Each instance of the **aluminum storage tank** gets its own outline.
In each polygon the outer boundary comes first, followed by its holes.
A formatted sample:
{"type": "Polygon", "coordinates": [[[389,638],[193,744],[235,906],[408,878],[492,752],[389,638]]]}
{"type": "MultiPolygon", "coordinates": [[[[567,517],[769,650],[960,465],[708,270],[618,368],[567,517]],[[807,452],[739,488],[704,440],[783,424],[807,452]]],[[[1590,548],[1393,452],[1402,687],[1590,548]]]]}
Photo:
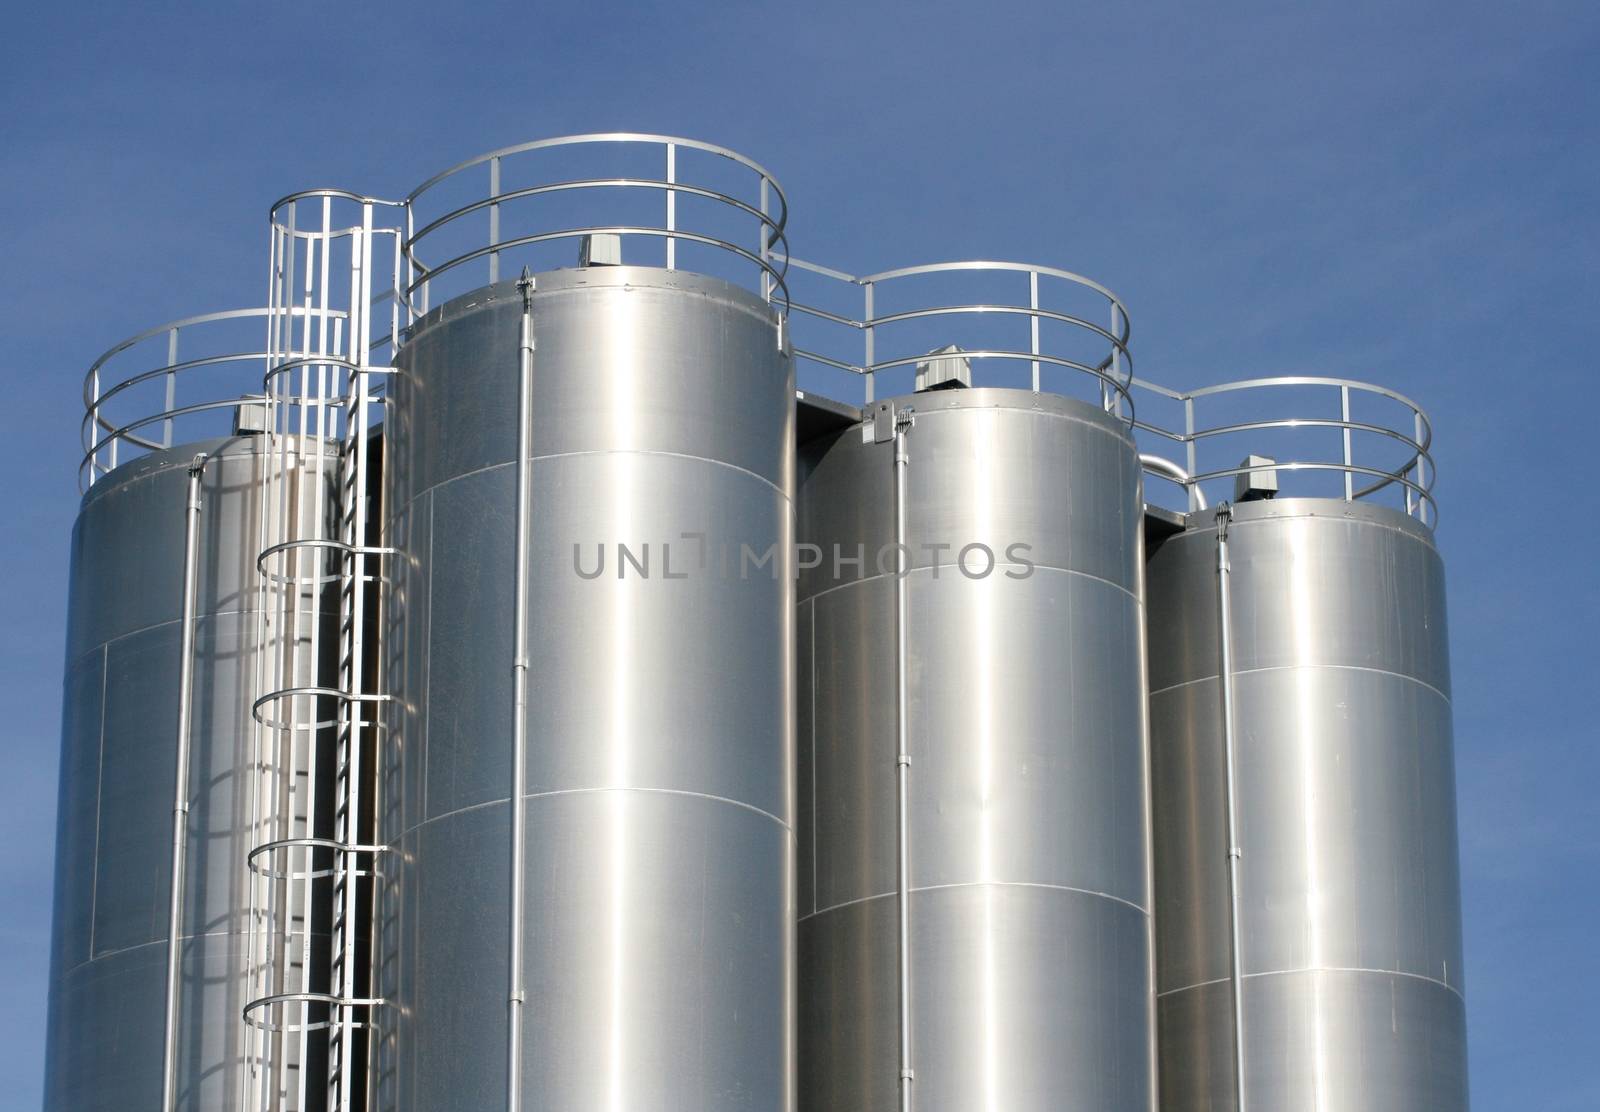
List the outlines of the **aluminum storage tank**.
{"type": "MultiPolygon", "coordinates": [[[[909,995],[914,1104],[918,1112],[1149,1109],[1153,1058],[1150,967],[1140,465],[1124,422],[1082,402],[1020,389],[958,389],[892,399],[889,411],[913,407],[906,472],[908,713],[909,995]]],[[[814,441],[801,450],[801,542],[820,548],[821,564],[801,574],[799,616],[799,949],[801,1109],[876,1112],[899,1107],[896,723],[897,631],[895,450],[867,423],[814,441]]],[[[802,567],[818,555],[802,546],[802,567]]]]}
{"type": "MultiPolygon", "coordinates": [[[[247,961],[250,902],[244,858],[254,843],[251,826],[253,727],[251,712],[257,665],[259,510],[265,459],[261,437],[196,442],[153,452],[104,475],[87,492],[73,532],[45,1099],[46,1112],[109,1112],[161,1106],[168,929],[188,468],[196,453],[208,453],[199,521],[188,832],[183,907],[176,1107],[187,1112],[236,1112],[246,1077],[241,1009],[250,995],[247,961]]],[[[328,520],[333,518],[335,459],[327,456],[328,520]]],[[[287,1107],[321,1107],[318,1089],[307,1106],[291,1100],[287,1107]]]]}
{"type": "Polygon", "coordinates": [[[1153,550],[1148,567],[1162,1107],[1173,1112],[1221,1108],[1457,1112],[1467,1106],[1459,885],[1443,571],[1430,531],[1413,517],[1382,507],[1334,500],[1297,498],[1238,504],[1227,529],[1239,884],[1239,934],[1244,1095],[1236,1091],[1229,892],[1225,740],[1220,692],[1217,511],[1189,513],[1186,528],[1153,550]]]}
{"type": "MultiPolygon", "coordinates": [[[[532,542],[527,613],[532,628],[526,782],[526,1007],[521,1047],[523,1108],[765,1110],[791,1107],[793,1007],[793,580],[791,572],[794,375],[774,307],[729,283],[679,270],[618,266],[539,273],[533,300],[532,542]],[[744,548],[765,564],[740,568],[744,548]]],[[[380,835],[387,846],[376,939],[380,1008],[374,1083],[379,1108],[435,1112],[503,1107],[506,1099],[513,623],[519,337],[524,302],[514,282],[500,282],[445,303],[418,321],[398,357],[389,420],[389,542],[399,550],[384,652],[397,711],[388,724],[380,835]]]]}

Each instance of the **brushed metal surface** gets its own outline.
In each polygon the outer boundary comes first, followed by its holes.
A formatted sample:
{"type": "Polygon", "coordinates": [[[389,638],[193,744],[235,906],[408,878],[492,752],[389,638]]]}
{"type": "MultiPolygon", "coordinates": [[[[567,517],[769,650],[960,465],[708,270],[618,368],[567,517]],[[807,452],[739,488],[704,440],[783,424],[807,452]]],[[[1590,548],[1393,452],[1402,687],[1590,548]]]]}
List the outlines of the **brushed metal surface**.
{"type": "MultiPolygon", "coordinates": [[[[613,267],[538,275],[534,306],[530,706],[528,732],[523,1105],[529,1108],[767,1110],[793,1107],[793,690],[794,583],[792,573],[793,368],[765,303],[718,280],[647,268],[613,267]],[[650,566],[618,579],[617,543],[650,566]],[[774,562],[742,570],[742,545],[759,558],[775,545],[774,562]],[[607,548],[604,574],[585,579],[573,564],[593,570],[597,545],[607,548]]],[[[521,296],[508,282],[448,302],[420,322],[399,357],[391,411],[390,540],[400,551],[385,657],[397,711],[382,777],[382,838],[389,846],[378,905],[379,1028],[374,1087],[381,1109],[476,1110],[504,1103],[505,1071],[516,385],[521,296]]]]}
{"type": "MultiPolygon", "coordinates": [[[[1229,537],[1233,568],[1237,795],[1240,848],[1240,937],[1247,1104],[1252,1108],[1310,1108],[1354,1112],[1464,1109],[1466,1089],[1459,879],[1442,566],[1428,533],[1397,512],[1324,500],[1296,499],[1237,506],[1229,537]]],[[[1222,741],[1217,672],[1215,516],[1202,512],[1152,553],[1148,573],[1152,681],[1151,713],[1163,1108],[1234,1108],[1222,741]]]]}
{"type": "MultiPolygon", "coordinates": [[[[915,1107],[921,1112],[1149,1108],[1152,1035],[1139,576],[1140,474],[1133,446],[1116,423],[1086,405],[1030,392],[983,389],[899,398],[917,409],[908,439],[907,534],[915,565],[908,581],[912,1019],[915,1107]],[[1035,571],[1002,562],[987,578],[967,578],[952,561],[971,542],[987,543],[1001,560],[1011,543],[1029,544],[1035,571]]],[[[895,727],[895,580],[875,567],[874,553],[893,540],[892,443],[873,443],[854,428],[805,446],[801,462],[800,539],[825,548],[823,565],[802,574],[800,614],[800,1054],[802,1110],[896,1108],[897,1054],[895,727]],[[834,545],[868,550],[864,569],[832,565],[834,545]]]]}
{"type": "Polygon", "coordinates": [[[185,1112],[235,1112],[244,1073],[241,1010],[247,996],[245,855],[250,845],[251,701],[254,695],[257,591],[255,574],[261,458],[254,438],[235,438],[154,452],[102,478],[85,497],[73,540],[46,1074],[46,1112],[153,1108],[160,1105],[164,983],[179,666],[183,519],[189,461],[200,450],[212,455],[204,477],[198,573],[189,835],[185,865],[177,1107],[185,1112]]]}

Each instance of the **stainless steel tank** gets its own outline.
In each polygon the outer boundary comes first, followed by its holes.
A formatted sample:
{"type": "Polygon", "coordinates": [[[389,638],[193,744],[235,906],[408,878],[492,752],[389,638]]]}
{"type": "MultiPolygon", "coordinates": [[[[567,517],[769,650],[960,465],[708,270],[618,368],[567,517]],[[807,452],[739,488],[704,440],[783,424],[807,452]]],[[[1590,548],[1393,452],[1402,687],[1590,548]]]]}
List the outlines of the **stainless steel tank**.
{"type": "MultiPolygon", "coordinates": [[[[188,467],[196,453],[208,453],[199,521],[190,772],[179,972],[176,1107],[185,1112],[236,1112],[247,1076],[241,1011],[249,995],[250,902],[244,861],[252,844],[252,757],[260,593],[256,564],[264,455],[259,437],[198,442],[150,453],[101,477],[86,494],[73,532],[45,1098],[46,1112],[108,1112],[161,1106],[170,885],[188,467]]],[[[336,464],[325,456],[330,522],[336,464]]],[[[303,1105],[296,1096],[286,1107],[320,1107],[320,1088],[303,1105]]],[[[330,601],[324,633],[333,634],[330,601]]]]}
{"type": "Polygon", "coordinates": [[[1229,879],[1227,744],[1219,683],[1221,651],[1217,511],[1189,513],[1186,528],[1154,548],[1148,570],[1162,1108],[1174,1112],[1205,1109],[1456,1112],[1467,1107],[1459,884],[1443,570],[1429,530],[1404,513],[1358,503],[1297,498],[1239,504],[1226,530],[1231,596],[1226,633],[1232,660],[1234,803],[1238,849],[1239,1059],[1236,1052],[1229,879]],[[1243,1100],[1233,1080],[1242,1061],[1243,1100]]]}
{"type": "MultiPolygon", "coordinates": [[[[791,571],[794,373],[772,305],[730,284],[678,270],[601,266],[539,274],[533,298],[532,542],[527,615],[532,630],[525,793],[526,1001],[521,1055],[523,1108],[765,1110],[790,1108],[793,1071],[793,579],[791,571]]],[[[381,839],[386,843],[374,950],[380,996],[373,1084],[379,1108],[436,1112],[504,1107],[506,1099],[517,426],[521,293],[507,281],[454,299],[420,318],[398,356],[388,423],[389,542],[399,550],[386,627],[387,689],[395,698],[382,774],[381,839]]]]}
{"type": "MultiPolygon", "coordinates": [[[[892,399],[886,411],[915,410],[905,441],[906,644],[909,1063],[917,1112],[1027,1112],[1064,1109],[1143,1110],[1150,1108],[1153,1062],[1143,649],[1140,464],[1124,423],[1093,407],[1061,397],[1007,389],[958,389],[892,399]]],[[[872,414],[865,423],[808,443],[801,451],[801,560],[799,636],[799,952],[801,1109],[876,1112],[899,1107],[897,628],[895,445],[872,414]]]]}

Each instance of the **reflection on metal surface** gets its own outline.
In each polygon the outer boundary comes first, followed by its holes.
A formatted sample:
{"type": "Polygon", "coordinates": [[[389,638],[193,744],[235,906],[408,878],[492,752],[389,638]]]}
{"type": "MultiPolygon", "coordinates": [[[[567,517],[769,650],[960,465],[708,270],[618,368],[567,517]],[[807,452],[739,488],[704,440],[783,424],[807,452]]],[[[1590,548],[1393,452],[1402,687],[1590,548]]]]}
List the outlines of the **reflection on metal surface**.
{"type": "Polygon", "coordinates": [[[896,539],[896,475],[904,475],[904,535],[911,570],[904,577],[823,566],[801,573],[801,620],[811,650],[801,656],[803,792],[801,796],[800,1107],[887,1110],[898,1107],[899,924],[909,924],[909,1059],[918,1112],[1062,1108],[1148,1109],[1152,1100],[1146,856],[1137,455],[1120,421],[1092,406],[1015,391],[981,389],[917,395],[888,404],[915,407],[915,424],[903,434],[911,465],[895,467],[899,445],[850,429],[807,445],[802,452],[801,535],[806,542],[872,550],[896,539]],[[1028,577],[969,577],[957,566],[958,549],[977,541],[1029,543],[1038,569],[1028,577]],[[913,775],[904,781],[885,740],[895,736],[899,642],[896,599],[904,587],[908,745],[913,775]],[[909,845],[909,909],[897,911],[899,845],[909,845]],[[899,784],[908,784],[905,843],[896,832],[899,784]]]}
{"type": "MultiPolygon", "coordinates": [[[[528,599],[529,669],[525,811],[527,1005],[521,1042],[523,1107],[770,1109],[788,1106],[792,1012],[792,690],[789,675],[793,575],[581,578],[572,567],[573,544],[629,544],[688,533],[790,549],[793,369],[775,342],[776,314],[761,298],[711,278],[626,265],[540,274],[534,294],[528,599]]],[[[374,1069],[378,1109],[505,1106],[507,953],[512,677],[503,660],[513,637],[520,292],[505,282],[439,307],[416,324],[391,390],[390,532],[409,580],[388,655],[404,742],[386,753],[381,841],[401,848],[379,896],[379,920],[395,923],[379,944],[382,1039],[374,1069]]]]}
{"type": "MultiPolygon", "coordinates": [[[[209,457],[199,489],[206,509],[197,522],[189,775],[187,779],[172,1061],[172,1103],[179,1110],[237,1109],[246,1087],[249,1067],[240,1015],[251,986],[249,902],[240,883],[253,837],[250,707],[257,664],[255,543],[260,476],[267,463],[254,436],[154,450],[102,478],[86,496],[74,534],[45,1106],[51,1112],[161,1108],[164,1086],[165,994],[170,946],[172,827],[181,677],[185,514],[190,467],[198,450],[209,457]]],[[[332,613],[306,598],[308,620],[331,630],[332,613]]]]}
{"type": "Polygon", "coordinates": [[[1232,568],[1232,681],[1237,747],[1239,1009],[1243,1012],[1243,1090],[1232,1070],[1226,762],[1216,590],[1211,584],[1220,517],[1192,513],[1188,530],[1162,542],[1149,561],[1158,951],[1163,1106],[1174,1110],[1225,1106],[1456,1110],[1466,1107],[1459,889],[1442,571],[1428,530],[1400,512],[1324,500],[1290,499],[1233,506],[1227,536],[1232,568]]]}

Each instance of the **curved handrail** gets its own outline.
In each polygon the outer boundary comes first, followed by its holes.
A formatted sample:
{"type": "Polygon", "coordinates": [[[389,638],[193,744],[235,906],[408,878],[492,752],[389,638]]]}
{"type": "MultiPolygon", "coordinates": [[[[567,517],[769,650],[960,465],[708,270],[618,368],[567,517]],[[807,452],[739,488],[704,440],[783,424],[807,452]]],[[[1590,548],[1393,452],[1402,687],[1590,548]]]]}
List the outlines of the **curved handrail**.
{"type": "Polygon", "coordinates": [[[236,334],[223,344],[209,326],[286,314],[295,319],[346,319],[344,311],[298,306],[283,311],[265,307],[241,308],[188,316],[144,330],[115,344],[95,359],[85,374],[82,387],[84,414],[80,424],[79,488],[85,489],[118,465],[142,454],[172,445],[172,421],[265,400],[257,384],[261,382],[269,355],[258,346],[240,347],[236,334]],[[166,386],[158,400],[138,401],[139,388],[159,383],[166,386]],[[149,342],[165,339],[166,347],[159,354],[152,352],[122,371],[149,342]],[[203,354],[178,356],[179,347],[192,348],[198,331],[203,354]],[[140,433],[156,425],[167,426],[161,437],[140,433]],[[241,381],[251,383],[250,389],[240,389],[241,381]],[[196,399],[179,401],[181,394],[196,399]],[[238,372],[230,381],[227,371],[238,372]]]}
{"type": "Polygon", "coordinates": [[[1202,485],[1259,470],[1343,474],[1343,501],[1366,501],[1383,491],[1399,488],[1405,512],[1431,528],[1437,524],[1438,508],[1432,490],[1435,478],[1432,425],[1424,410],[1407,396],[1393,389],[1355,379],[1328,376],[1290,375],[1248,378],[1180,392],[1145,380],[1134,380],[1134,387],[1184,405],[1184,427],[1179,430],[1139,421],[1135,427],[1167,440],[1185,453],[1192,510],[1202,485]],[[1339,449],[1332,451],[1308,437],[1302,449],[1297,441],[1294,457],[1261,464],[1199,469],[1196,458],[1199,446],[1224,437],[1275,431],[1339,432],[1339,449]],[[1286,387],[1325,388],[1337,402],[1333,417],[1298,410],[1291,415],[1205,423],[1196,403],[1252,392],[1286,387]],[[1357,397],[1378,398],[1403,408],[1406,420],[1386,423],[1354,418],[1351,405],[1357,397]],[[1357,436],[1398,445],[1399,460],[1366,458],[1358,448],[1357,436]]]}
{"type": "Polygon", "coordinates": [[[782,273],[753,253],[728,241],[681,230],[668,230],[636,225],[593,226],[532,234],[504,240],[460,254],[446,263],[425,272],[422,277],[406,285],[401,294],[408,299],[435,277],[459,265],[515,247],[572,239],[599,234],[631,235],[694,242],[725,250],[757,265],[785,296],[779,303],[787,310],[787,286],[782,273]]]}
{"type": "Polygon", "coordinates": [[[637,132],[612,132],[553,137],[507,146],[472,157],[430,177],[406,196],[407,230],[400,246],[409,272],[398,293],[413,319],[427,310],[433,281],[465,264],[487,257],[490,283],[498,280],[500,254],[517,248],[602,234],[664,240],[667,269],[676,269],[676,244],[681,241],[723,251],[756,268],[762,298],[778,303],[780,313],[787,313],[788,291],[784,265],[774,265],[773,259],[787,259],[786,227],[789,209],[786,194],[768,169],[746,156],[719,145],[682,137],[637,132]],[[611,223],[586,227],[540,227],[509,235],[501,235],[502,206],[553,192],[645,190],[661,192],[665,201],[660,224],[611,223]],[[661,147],[666,171],[661,179],[632,175],[568,178],[501,191],[501,162],[530,152],[598,144],[637,144],[661,147]],[[681,151],[696,151],[727,160],[756,175],[755,200],[741,198],[709,186],[679,179],[677,154],[681,151]],[[680,195],[709,201],[756,222],[755,249],[677,222],[677,200],[680,195]],[[417,229],[418,202],[443,182],[481,166],[489,169],[488,193],[433,217],[417,229]],[[420,247],[431,236],[465,218],[486,211],[489,217],[488,238],[482,245],[433,263],[424,260],[420,247]]]}
{"type": "Polygon", "coordinates": [[[1025,362],[1031,366],[1033,390],[1040,392],[1042,368],[1060,368],[1098,380],[1102,405],[1137,432],[1148,433],[1178,447],[1183,460],[1151,455],[1146,468],[1187,488],[1192,506],[1208,501],[1201,487],[1263,466],[1199,467],[1196,449],[1236,436],[1290,432],[1340,434],[1341,448],[1334,454],[1309,447],[1271,465],[1283,473],[1337,472],[1345,475],[1344,498],[1350,502],[1400,490],[1407,511],[1429,525],[1437,521],[1432,426],[1422,408],[1398,391],[1358,380],[1316,375],[1256,377],[1180,391],[1134,377],[1127,307],[1108,287],[1076,272],[1042,264],[980,259],[921,264],[856,275],[791,257],[787,248],[788,200],[766,167],[730,149],[694,139],[642,132],[605,132],[547,138],[507,146],[472,157],[433,175],[398,201],[340,189],[308,189],[289,194],[274,202],[274,306],[204,314],[148,329],[105,351],[85,375],[80,475],[85,486],[118,463],[118,451],[138,453],[169,445],[172,420],[253,401],[327,409],[344,400],[337,390],[298,400],[282,385],[292,371],[332,369],[348,377],[386,371],[354,353],[341,328],[369,335],[374,306],[387,297],[396,311],[389,334],[370,344],[369,352],[398,339],[400,322],[419,313],[411,296],[448,271],[487,256],[493,281],[502,253],[521,247],[602,234],[663,240],[671,268],[677,243],[702,244],[756,269],[762,295],[788,313],[859,333],[860,352],[822,353],[795,342],[794,354],[823,368],[858,375],[871,403],[879,372],[904,371],[941,351],[883,350],[885,338],[904,341],[902,326],[948,318],[994,316],[1028,322],[1028,344],[992,341],[948,352],[965,360],[1025,362]],[[535,196],[629,189],[663,196],[664,216],[657,224],[620,223],[500,233],[503,207],[535,196]],[[526,153],[596,144],[636,144],[659,147],[666,159],[664,176],[577,176],[501,188],[501,162],[526,153]],[[146,341],[203,325],[247,317],[267,317],[269,350],[232,350],[156,360],[113,378],[117,359],[146,341]],[[375,236],[393,236],[395,275],[390,289],[361,303],[335,308],[327,295],[327,254],[341,238],[368,252],[360,277],[370,283],[375,236]],[[1027,297],[921,302],[897,290],[901,304],[888,313],[876,309],[874,295],[893,284],[930,276],[984,272],[1027,277],[1027,297]],[[1208,423],[1195,413],[1228,396],[1292,385],[1338,391],[1338,413],[1303,412],[1208,423]],[[195,381],[209,368],[264,361],[263,391],[176,402],[173,383],[195,381]],[[678,174],[678,154],[692,150],[729,161],[756,176],[757,198],[739,196],[678,174]],[[753,222],[759,233],[752,246],[677,222],[678,198],[698,198],[753,222]],[[795,270],[845,284],[863,298],[860,312],[830,310],[791,299],[788,280],[795,270]],[[488,240],[434,265],[423,261],[420,246],[441,230],[487,212],[488,240]],[[490,169],[489,190],[419,224],[418,205],[443,184],[479,166],[490,169]],[[1044,303],[1043,283],[1060,283],[1104,301],[1109,319],[1044,303]],[[1183,428],[1138,419],[1134,404],[1139,391],[1184,404],[1183,428]],[[1401,407],[1409,418],[1393,421],[1356,419],[1350,409],[1352,397],[1379,398],[1401,407]],[[162,403],[128,414],[129,395],[160,380],[169,387],[162,403]],[[1053,325],[1052,337],[1077,337],[1102,346],[1088,354],[1049,349],[1040,330],[1053,325]],[[403,210],[403,226],[376,227],[374,209],[403,210]],[[296,226],[296,204],[319,201],[307,226],[296,226]],[[360,207],[358,220],[335,220],[346,203],[360,207]],[[1377,441],[1400,451],[1397,459],[1369,449],[1377,441]],[[313,304],[313,258],[324,272],[313,304]],[[305,244],[305,265],[296,272],[297,244],[305,244]],[[298,344],[290,334],[290,320],[305,332],[298,344]],[[318,319],[325,325],[314,343],[311,325],[318,319]],[[165,423],[161,437],[145,430],[165,423]]]}
{"type": "Polygon", "coordinates": [[[900,278],[936,273],[971,270],[1006,271],[1037,274],[1061,279],[1087,288],[1120,305],[1121,301],[1109,288],[1078,273],[1046,265],[1004,260],[957,260],[938,263],[921,264],[893,269],[855,279],[861,284],[882,282],[900,278]]]}
{"type": "Polygon", "coordinates": [[[785,261],[795,269],[862,289],[863,307],[860,316],[848,316],[790,299],[793,313],[864,332],[864,353],[857,364],[796,345],[795,355],[820,365],[865,376],[865,401],[874,400],[877,372],[911,365],[929,358],[927,353],[878,359],[874,341],[878,330],[909,322],[970,315],[1014,316],[1028,321],[1027,349],[987,346],[957,353],[963,358],[1022,361],[1031,364],[1033,390],[1041,392],[1040,366],[1055,366],[1077,371],[1099,380],[1102,406],[1133,426],[1131,323],[1124,303],[1108,287],[1077,273],[1052,266],[999,260],[964,260],[900,267],[860,277],[794,258],[785,261]],[[970,303],[921,305],[886,313],[876,312],[876,291],[892,282],[933,275],[975,272],[1010,273],[1028,277],[1027,296],[1011,301],[974,301],[970,303]],[[1051,308],[1042,303],[1041,279],[1050,279],[1105,300],[1110,324],[1099,324],[1077,313],[1051,308]],[[1093,363],[1046,349],[1039,329],[1042,322],[1060,323],[1105,345],[1105,355],[1093,363]]]}

